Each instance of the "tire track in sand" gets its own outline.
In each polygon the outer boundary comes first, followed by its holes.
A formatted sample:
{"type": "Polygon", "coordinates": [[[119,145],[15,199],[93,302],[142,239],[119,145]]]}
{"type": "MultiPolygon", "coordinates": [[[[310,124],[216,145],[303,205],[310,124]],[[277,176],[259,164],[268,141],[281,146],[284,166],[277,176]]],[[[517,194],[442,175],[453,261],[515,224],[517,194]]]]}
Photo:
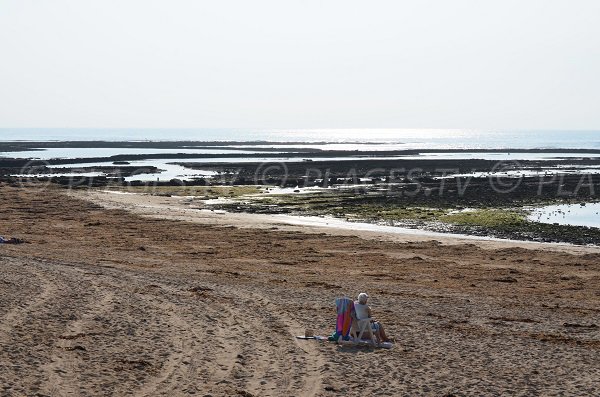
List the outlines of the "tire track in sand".
{"type": "Polygon", "coordinates": [[[26,308],[17,310],[8,317],[14,322],[33,311],[40,312],[26,324],[29,328],[47,325],[49,347],[42,359],[44,373],[42,383],[37,390],[46,395],[128,394],[137,396],[206,393],[214,395],[228,395],[244,392],[264,396],[292,395],[315,396],[321,387],[320,368],[323,362],[315,344],[298,344],[293,335],[302,328],[290,315],[259,293],[240,285],[218,285],[202,280],[208,290],[206,298],[196,298],[190,291],[190,281],[173,276],[118,269],[101,269],[93,266],[73,264],[55,264],[51,267],[41,266],[32,270],[40,280],[41,291],[26,308]],[[111,366],[118,365],[120,358],[137,360],[145,350],[152,365],[143,369],[127,368],[121,373],[114,373],[111,366]],[[106,317],[100,326],[106,326],[109,334],[90,338],[89,331],[101,323],[94,323],[96,317],[106,317]],[[129,346],[131,339],[121,339],[124,327],[132,327],[133,333],[145,333],[134,341],[139,348],[129,346]],[[93,379],[98,370],[108,375],[106,384],[96,384],[93,379]],[[136,293],[130,304],[118,305],[119,301],[126,302],[132,290],[146,290],[151,286],[150,292],[136,293]],[[76,346],[84,346],[87,351],[78,351],[76,346]],[[139,346],[144,340],[148,343],[140,350],[139,346]],[[95,273],[89,276],[91,268],[95,273]]]}
{"type": "Polygon", "coordinates": [[[210,304],[193,298],[188,294],[182,294],[182,284],[175,287],[152,278],[144,281],[159,287],[161,294],[144,297],[145,301],[169,319],[171,344],[174,348],[165,359],[160,371],[133,393],[137,396],[158,395],[171,395],[184,392],[203,392],[218,395],[227,395],[246,392],[263,396],[276,396],[288,393],[300,396],[315,396],[320,389],[322,358],[314,345],[306,344],[300,345],[294,337],[294,332],[300,329],[300,325],[282,311],[274,309],[269,313],[264,311],[267,305],[275,306],[267,299],[256,293],[243,291],[237,287],[227,287],[203,283],[210,286],[210,304]],[[270,334],[274,335],[272,342],[265,349],[263,341],[257,339],[270,334]]]}
{"type": "Polygon", "coordinates": [[[245,382],[240,382],[240,386],[245,387],[250,393],[265,396],[291,395],[302,396],[315,396],[321,388],[322,378],[320,369],[325,361],[314,344],[299,344],[295,336],[302,326],[270,300],[257,292],[243,290],[241,286],[232,287],[228,286],[220,286],[221,290],[228,295],[233,297],[232,301],[239,303],[229,309],[237,309],[238,317],[241,321],[235,331],[246,342],[242,355],[246,359],[239,364],[246,365],[254,365],[252,376],[245,382]],[[258,343],[257,338],[264,337],[270,337],[270,342],[267,349],[263,350],[258,349],[262,342],[258,343]]]}
{"type": "MultiPolygon", "coordinates": [[[[88,305],[80,311],[84,312],[81,318],[67,323],[53,348],[49,363],[43,367],[46,381],[41,389],[50,391],[52,395],[80,395],[81,391],[80,371],[84,364],[82,357],[78,353],[78,349],[82,348],[80,340],[93,333],[85,331],[93,324],[93,317],[111,311],[114,294],[106,289],[101,289],[99,285],[95,284],[89,280],[84,280],[89,282],[95,293],[80,294],[81,298],[86,297],[88,305]]],[[[80,288],[82,284],[82,280],[76,283],[80,288]]]]}
{"type": "MultiPolygon", "coordinates": [[[[202,307],[206,312],[204,317],[200,316],[192,310],[198,305],[189,298],[183,301],[176,297],[182,292],[168,285],[152,281],[166,295],[158,302],[146,297],[147,302],[169,318],[171,330],[171,344],[174,350],[165,360],[165,365],[161,366],[161,371],[150,379],[142,388],[135,391],[134,395],[139,396],[162,395],[168,396],[178,392],[197,392],[213,389],[213,385],[219,385],[223,382],[228,383],[227,379],[232,370],[232,364],[239,348],[233,348],[234,344],[228,344],[226,331],[231,323],[228,308],[213,302],[211,307],[202,307]],[[210,340],[211,345],[207,345],[202,332],[206,332],[210,340]],[[210,323],[198,323],[202,318],[206,319],[210,323]],[[215,351],[216,347],[222,352],[215,351]],[[204,347],[211,347],[207,351],[204,347]],[[205,382],[199,385],[198,381],[205,382]]],[[[151,297],[156,299],[156,294],[151,297]]]]}
{"type": "Polygon", "coordinates": [[[15,265],[10,259],[6,261],[12,265],[10,271],[22,277],[27,280],[27,284],[31,284],[32,280],[22,273],[25,271],[27,276],[32,275],[40,282],[38,289],[39,293],[32,297],[31,295],[23,296],[19,302],[3,316],[0,322],[0,333],[10,336],[11,332],[18,324],[22,323],[29,313],[33,312],[54,296],[58,291],[57,283],[41,271],[36,269],[36,265],[22,264],[15,265]]]}

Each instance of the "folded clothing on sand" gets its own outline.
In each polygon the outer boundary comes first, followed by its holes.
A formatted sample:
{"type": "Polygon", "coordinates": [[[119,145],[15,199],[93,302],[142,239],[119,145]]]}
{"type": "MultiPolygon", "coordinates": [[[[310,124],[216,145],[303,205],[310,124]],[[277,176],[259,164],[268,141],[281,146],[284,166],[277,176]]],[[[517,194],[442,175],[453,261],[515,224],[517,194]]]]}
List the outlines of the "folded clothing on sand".
{"type": "Polygon", "coordinates": [[[13,237],[9,239],[7,239],[2,236],[0,236],[0,244],[18,244],[23,243],[23,240],[13,237]]]}

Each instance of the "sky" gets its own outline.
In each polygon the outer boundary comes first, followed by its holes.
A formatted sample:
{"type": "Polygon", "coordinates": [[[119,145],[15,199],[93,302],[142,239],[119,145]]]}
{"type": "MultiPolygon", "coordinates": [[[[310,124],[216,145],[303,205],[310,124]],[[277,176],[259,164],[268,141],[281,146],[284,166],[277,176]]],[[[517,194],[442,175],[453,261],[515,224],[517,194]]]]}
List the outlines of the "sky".
{"type": "Polygon", "coordinates": [[[600,129],[600,0],[498,0],[341,1],[187,0],[0,0],[0,127],[109,128],[467,128],[498,129],[600,129]]]}

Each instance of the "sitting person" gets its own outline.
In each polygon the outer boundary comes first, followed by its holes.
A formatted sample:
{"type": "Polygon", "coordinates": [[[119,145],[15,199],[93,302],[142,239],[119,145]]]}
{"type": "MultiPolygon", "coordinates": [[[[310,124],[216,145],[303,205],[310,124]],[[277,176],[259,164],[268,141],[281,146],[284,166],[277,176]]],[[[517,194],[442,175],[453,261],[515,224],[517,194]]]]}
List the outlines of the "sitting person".
{"type": "Polygon", "coordinates": [[[378,322],[372,319],[372,313],[370,307],[366,304],[369,296],[365,293],[360,293],[358,296],[358,300],[354,302],[354,306],[356,314],[357,320],[361,320],[371,318],[371,330],[377,339],[377,343],[385,342],[389,342],[389,340],[382,325],[378,322]]]}

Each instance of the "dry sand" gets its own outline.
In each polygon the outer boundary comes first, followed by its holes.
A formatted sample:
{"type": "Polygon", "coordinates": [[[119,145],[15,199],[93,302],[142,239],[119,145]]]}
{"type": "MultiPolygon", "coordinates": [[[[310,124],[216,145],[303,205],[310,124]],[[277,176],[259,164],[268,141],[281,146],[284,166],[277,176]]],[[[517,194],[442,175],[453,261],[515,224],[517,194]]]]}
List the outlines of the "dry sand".
{"type": "Polygon", "coordinates": [[[273,219],[199,211],[190,199],[80,192],[68,195],[66,191],[34,188],[21,189],[0,185],[0,235],[22,237],[28,244],[0,246],[0,395],[164,395],[319,396],[342,395],[436,396],[487,395],[598,395],[600,391],[600,256],[597,249],[507,242],[488,242],[368,233],[359,233],[284,225],[273,219]],[[397,342],[392,350],[348,347],[295,339],[307,326],[324,335],[334,331],[334,297],[365,291],[371,295],[371,308],[397,342]]]}

